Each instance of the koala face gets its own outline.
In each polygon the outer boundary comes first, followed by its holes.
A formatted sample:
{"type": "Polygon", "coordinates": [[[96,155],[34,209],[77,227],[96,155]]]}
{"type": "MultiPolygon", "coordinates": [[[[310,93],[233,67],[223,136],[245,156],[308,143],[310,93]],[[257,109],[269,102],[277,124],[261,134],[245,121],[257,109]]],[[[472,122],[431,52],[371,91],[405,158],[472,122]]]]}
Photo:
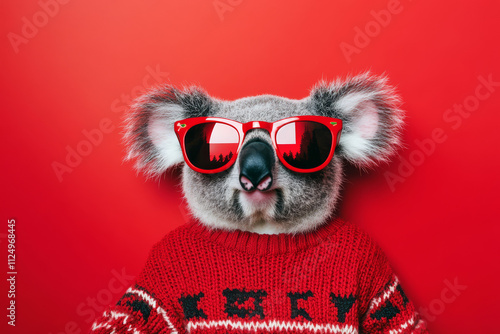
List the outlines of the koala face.
{"type": "Polygon", "coordinates": [[[332,83],[321,82],[314,87],[308,97],[298,100],[268,95],[244,98],[233,101],[225,101],[213,98],[198,88],[178,90],[170,86],[165,86],[154,89],[137,100],[132,109],[126,124],[125,140],[128,147],[128,159],[136,159],[136,167],[149,175],[159,175],[171,167],[184,162],[181,148],[174,131],[174,122],[191,117],[223,117],[243,123],[254,121],[274,122],[291,116],[312,115],[333,117],[342,119],[344,126],[332,160],[326,167],[313,173],[299,173],[286,168],[277,157],[269,133],[263,129],[254,129],[247,132],[240,152],[235,163],[228,169],[220,173],[210,174],[199,173],[184,164],[182,181],[185,197],[194,216],[207,226],[228,229],[246,230],[261,233],[295,233],[311,230],[327,220],[335,212],[342,183],[342,167],[345,161],[363,167],[369,167],[386,160],[398,146],[403,115],[398,106],[399,100],[384,78],[364,74],[344,81],[338,80],[332,83]]]}

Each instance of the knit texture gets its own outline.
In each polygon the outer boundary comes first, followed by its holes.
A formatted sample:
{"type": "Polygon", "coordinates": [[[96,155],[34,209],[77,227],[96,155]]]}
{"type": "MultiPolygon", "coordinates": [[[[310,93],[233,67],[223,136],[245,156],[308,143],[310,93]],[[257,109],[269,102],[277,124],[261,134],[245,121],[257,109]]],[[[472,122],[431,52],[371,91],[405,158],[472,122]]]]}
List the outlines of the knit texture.
{"type": "Polygon", "coordinates": [[[381,249],[364,233],[352,224],[335,219],[314,231],[302,234],[260,235],[252,232],[211,230],[195,220],[169,233],[151,249],[145,266],[133,284],[115,305],[107,308],[92,326],[90,333],[348,333],[427,333],[426,326],[405,294],[381,249]]]}

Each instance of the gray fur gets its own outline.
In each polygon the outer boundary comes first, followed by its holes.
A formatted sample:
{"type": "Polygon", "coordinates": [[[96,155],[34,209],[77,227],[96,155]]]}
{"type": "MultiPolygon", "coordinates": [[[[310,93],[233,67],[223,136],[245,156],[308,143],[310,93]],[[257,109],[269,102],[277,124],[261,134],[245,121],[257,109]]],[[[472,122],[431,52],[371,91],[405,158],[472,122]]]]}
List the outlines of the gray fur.
{"type": "MultiPolygon", "coordinates": [[[[338,80],[332,83],[322,82],[316,86],[308,97],[298,100],[269,95],[242,98],[234,101],[225,101],[211,98],[199,88],[191,88],[181,91],[166,85],[154,90],[137,100],[128,119],[125,138],[129,151],[128,159],[136,158],[136,167],[150,175],[159,175],[170,167],[182,162],[180,146],[174,137],[174,122],[183,118],[201,116],[214,116],[232,119],[240,122],[259,121],[273,122],[288,117],[300,115],[319,115],[340,118],[344,123],[341,139],[331,163],[320,171],[313,173],[296,173],[285,168],[276,156],[273,172],[272,198],[260,207],[249,205],[243,197],[239,181],[238,161],[226,171],[215,174],[200,174],[184,165],[182,183],[185,197],[194,216],[207,226],[228,229],[248,230],[263,233],[296,233],[314,229],[335,213],[343,177],[343,160],[348,161],[362,167],[371,166],[388,159],[400,142],[399,138],[403,115],[398,106],[399,99],[384,78],[364,74],[342,82],[338,80]]],[[[256,129],[247,133],[245,142],[257,137],[271,144],[270,136],[265,130],[256,129]]]]}
{"type": "Polygon", "coordinates": [[[400,140],[404,117],[403,111],[399,108],[400,100],[393,87],[389,86],[385,77],[370,76],[368,72],[343,81],[339,79],[331,83],[321,82],[312,90],[308,105],[308,109],[318,114],[342,119],[344,123],[341,139],[338,148],[340,154],[348,161],[361,167],[375,166],[381,162],[387,162],[391,156],[401,144],[400,140]],[[359,134],[355,133],[359,129],[358,125],[360,120],[366,113],[367,106],[371,106],[376,109],[378,118],[376,133],[365,141],[360,142],[359,134]],[[355,96],[367,96],[358,103],[347,105],[341,103],[355,96]],[[354,148],[353,142],[359,145],[354,148]]]}

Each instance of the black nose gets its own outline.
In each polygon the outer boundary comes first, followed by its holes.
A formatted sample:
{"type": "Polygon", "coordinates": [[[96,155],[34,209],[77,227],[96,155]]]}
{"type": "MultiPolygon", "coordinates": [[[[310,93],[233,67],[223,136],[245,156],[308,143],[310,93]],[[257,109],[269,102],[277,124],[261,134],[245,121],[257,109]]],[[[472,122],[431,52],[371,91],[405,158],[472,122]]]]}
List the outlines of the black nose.
{"type": "Polygon", "coordinates": [[[269,144],[260,140],[255,140],[244,145],[240,153],[240,185],[247,191],[251,191],[256,188],[262,191],[268,190],[272,184],[272,175],[271,170],[274,163],[274,150],[269,144]]]}

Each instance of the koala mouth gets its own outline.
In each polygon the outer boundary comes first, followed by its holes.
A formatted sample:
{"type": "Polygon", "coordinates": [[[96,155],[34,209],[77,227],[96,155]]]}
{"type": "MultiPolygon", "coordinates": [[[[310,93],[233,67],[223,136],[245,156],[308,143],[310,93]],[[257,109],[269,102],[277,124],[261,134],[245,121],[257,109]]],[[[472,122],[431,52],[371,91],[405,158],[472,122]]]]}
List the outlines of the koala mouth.
{"type": "Polygon", "coordinates": [[[244,215],[248,217],[255,216],[262,216],[267,217],[271,219],[274,214],[276,205],[278,201],[278,197],[277,190],[275,189],[265,191],[261,191],[257,189],[250,191],[240,191],[239,196],[239,201],[243,210],[244,215]]]}
{"type": "Polygon", "coordinates": [[[273,200],[276,196],[276,191],[272,190],[263,192],[265,191],[253,190],[255,191],[247,192],[242,192],[242,197],[246,199],[246,201],[253,204],[257,206],[261,206],[266,204],[273,200]]]}

